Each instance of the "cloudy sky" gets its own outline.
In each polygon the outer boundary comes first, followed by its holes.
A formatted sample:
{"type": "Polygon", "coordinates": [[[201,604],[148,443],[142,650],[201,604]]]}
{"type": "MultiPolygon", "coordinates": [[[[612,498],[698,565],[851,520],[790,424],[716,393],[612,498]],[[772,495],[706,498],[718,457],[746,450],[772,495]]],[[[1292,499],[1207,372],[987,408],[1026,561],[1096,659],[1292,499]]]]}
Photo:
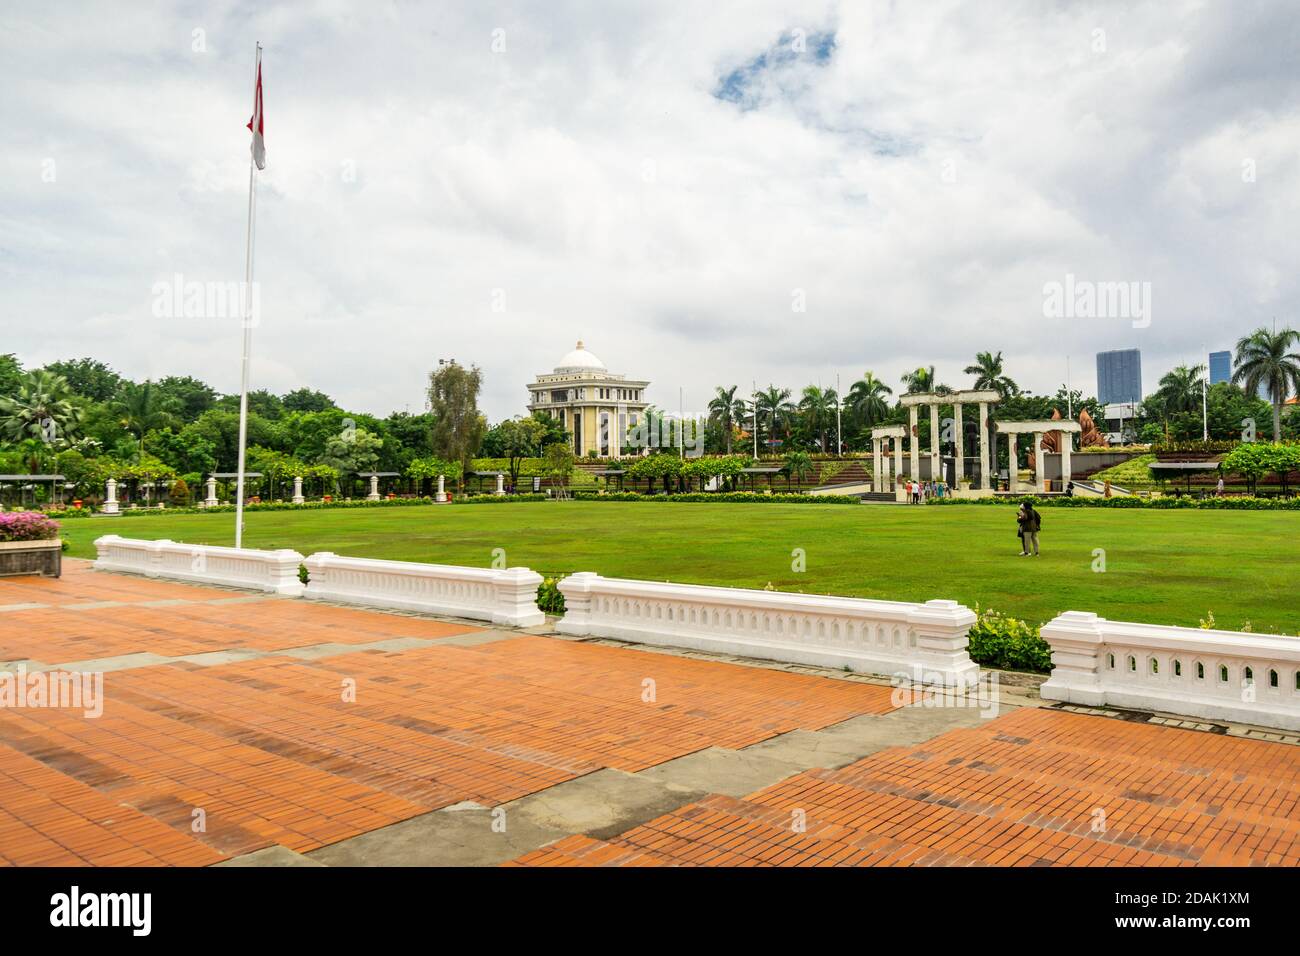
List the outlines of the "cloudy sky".
{"type": "Polygon", "coordinates": [[[493,420],[523,411],[524,385],[581,339],[615,371],[651,380],[654,401],[700,409],[716,385],[847,383],[868,368],[893,385],[905,370],[929,363],[953,386],[977,350],[1001,350],[1021,386],[1052,392],[1066,377],[1091,394],[1098,349],[1140,347],[1147,388],[1172,365],[1224,347],[1258,324],[1300,324],[1300,18],[1289,2],[1027,3],[849,2],[433,3],[316,1],[289,4],[21,4],[0,12],[0,352],[16,352],[27,366],[90,354],[137,378],[191,373],[226,391],[238,390],[239,321],[159,314],[158,282],[228,283],[243,279],[254,42],[263,42],[267,167],[259,176],[255,267],[262,313],[254,335],[253,385],[281,392],[306,384],[359,411],[421,410],[426,373],[446,356],[483,367],[486,411],[493,420]],[[1045,316],[1045,285],[1077,281],[1150,283],[1150,318],[1045,316]]]}

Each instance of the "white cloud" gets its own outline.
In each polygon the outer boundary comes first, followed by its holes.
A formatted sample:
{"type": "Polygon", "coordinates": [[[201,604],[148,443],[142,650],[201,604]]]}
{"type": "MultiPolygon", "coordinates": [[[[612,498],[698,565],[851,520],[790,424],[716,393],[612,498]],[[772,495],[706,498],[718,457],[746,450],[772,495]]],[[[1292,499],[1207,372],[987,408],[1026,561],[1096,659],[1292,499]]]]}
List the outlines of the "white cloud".
{"type": "Polygon", "coordinates": [[[891,383],[906,369],[932,363],[954,384],[977,349],[1003,350],[1012,376],[1040,392],[1060,385],[1070,353],[1075,383],[1089,383],[1095,350],[1139,346],[1148,384],[1203,345],[1225,347],[1254,325],[1298,319],[1294,225],[1300,210],[1300,105],[1291,14],[1284,3],[1018,4],[656,4],[632,10],[578,3],[450,7],[286,3],[246,18],[178,6],[110,11],[94,3],[6,14],[1,31],[0,258],[2,346],[32,364],[91,353],[131,375],[194,374],[227,391],[238,387],[239,329],[151,318],[150,286],[178,272],[203,282],[242,280],[253,39],[264,41],[268,166],[259,186],[256,277],[262,285],[264,321],[255,334],[254,384],[280,391],[309,384],[362,411],[421,408],[424,377],[440,356],[476,362],[487,372],[485,405],[493,418],[522,412],[525,384],[582,338],[617,371],[650,378],[657,401],[702,406],[716,384],[845,382],[869,367],[891,383]],[[1065,276],[1153,283],[1153,324],[1049,322],[1042,317],[1042,285],[1065,276]],[[787,65],[750,111],[712,96],[721,78],[797,30],[836,32],[829,62],[787,65]],[[206,53],[191,52],[193,29],[205,30],[206,53]],[[1245,158],[1256,160],[1256,182],[1240,181],[1245,158]],[[792,290],[806,294],[807,313],[791,312],[792,290]],[[42,182],[44,160],[55,160],[55,182],[42,182]],[[507,49],[491,52],[499,28],[507,49]]]}

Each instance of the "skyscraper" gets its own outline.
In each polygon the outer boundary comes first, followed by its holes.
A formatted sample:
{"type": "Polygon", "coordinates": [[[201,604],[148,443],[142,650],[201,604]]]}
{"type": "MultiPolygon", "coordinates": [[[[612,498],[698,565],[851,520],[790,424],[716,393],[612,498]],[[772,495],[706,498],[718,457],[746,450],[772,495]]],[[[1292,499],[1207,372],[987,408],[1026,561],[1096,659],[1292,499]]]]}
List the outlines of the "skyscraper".
{"type": "Polygon", "coordinates": [[[1139,403],[1142,399],[1140,350],[1135,349],[1100,352],[1096,355],[1098,399],[1101,404],[1124,403],[1139,403]]]}
{"type": "Polygon", "coordinates": [[[1232,353],[1226,350],[1209,353],[1208,360],[1209,384],[1212,385],[1230,381],[1232,377],[1232,353]]]}

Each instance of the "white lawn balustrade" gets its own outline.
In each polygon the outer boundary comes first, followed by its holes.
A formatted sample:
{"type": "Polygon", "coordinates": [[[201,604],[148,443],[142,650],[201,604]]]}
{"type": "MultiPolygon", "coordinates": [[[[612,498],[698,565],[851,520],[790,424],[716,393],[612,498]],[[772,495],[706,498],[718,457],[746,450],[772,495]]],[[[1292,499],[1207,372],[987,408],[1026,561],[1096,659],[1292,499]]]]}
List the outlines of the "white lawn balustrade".
{"type": "Polygon", "coordinates": [[[270,592],[290,596],[298,596],[304,591],[298,575],[303,555],[290,549],[269,551],[202,545],[192,545],[165,540],[154,541],[124,538],[117,535],[105,535],[96,540],[97,559],[94,563],[95,569],[143,574],[148,577],[180,580],[194,583],[222,585],[270,592]]]}
{"type": "Polygon", "coordinates": [[[933,600],[923,604],[606,578],[594,573],[578,573],[559,581],[567,610],[557,629],[568,635],[609,637],[639,643],[690,648],[747,657],[887,674],[905,674],[910,682],[966,686],[977,680],[979,669],[967,653],[968,632],[977,615],[953,601],[933,600]]]}
{"type": "Polygon", "coordinates": [[[1042,698],[1078,704],[1153,710],[1211,720],[1234,721],[1300,731],[1300,638],[1249,633],[1110,621],[1091,613],[1070,611],[1043,626],[1040,633],[1052,648],[1053,672],[1040,689],[1042,698]]]}
{"type": "Polygon", "coordinates": [[[305,560],[310,578],[305,598],[478,619],[506,626],[525,627],[544,623],[545,616],[535,603],[542,576],[526,568],[488,569],[409,562],[344,557],[329,553],[315,553],[305,560]]]}

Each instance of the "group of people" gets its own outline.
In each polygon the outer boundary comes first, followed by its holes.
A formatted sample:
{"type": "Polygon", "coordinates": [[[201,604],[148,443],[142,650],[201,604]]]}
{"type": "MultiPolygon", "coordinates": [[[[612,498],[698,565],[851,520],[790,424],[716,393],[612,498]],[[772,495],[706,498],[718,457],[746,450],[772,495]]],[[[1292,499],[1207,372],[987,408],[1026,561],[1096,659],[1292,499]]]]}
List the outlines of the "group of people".
{"type": "Polygon", "coordinates": [[[942,498],[948,496],[948,489],[944,481],[913,481],[909,479],[905,483],[906,500],[914,504],[920,504],[932,498],[942,498]]]}

